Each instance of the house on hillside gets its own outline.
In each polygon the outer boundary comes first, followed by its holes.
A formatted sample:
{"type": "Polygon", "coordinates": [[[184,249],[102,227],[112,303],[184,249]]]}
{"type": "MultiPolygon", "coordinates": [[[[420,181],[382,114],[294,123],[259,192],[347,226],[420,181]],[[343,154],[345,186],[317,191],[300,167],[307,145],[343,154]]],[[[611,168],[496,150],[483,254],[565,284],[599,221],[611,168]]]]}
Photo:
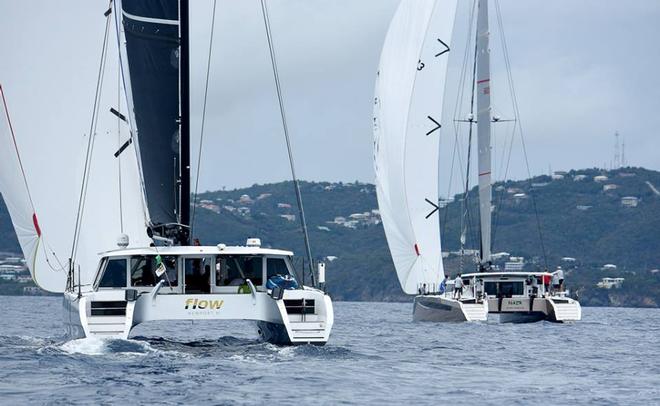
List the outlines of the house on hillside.
{"type": "Polygon", "coordinates": [[[621,197],[621,205],[624,207],[634,208],[638,206],[639,202],[639,198],[632,196],[621,197]]]}
{"type": "Polygon", "coordinates": [[[606,192],[618,189],[618,185],[614,184],[606,184],[604,185],[603,186],[603,192],[606,192]]]}
{"type": "Polygon", "coordinates": [[[505,262],[505,271],[518,272],[523,271],[525,263],[524,257],[511,257],[510,256],[509,261],[505,262]]]}
{"type": "Polygon", "coordinates": [[[498,252],[500,253],[495,253],[491,254],[491,259],[494,261],[502,260],[507,259],[510,257],[510,253],[506,252],[498,252]]]}
{"type": "Polygon", "coordinates": [[[252,204],[253,202],[253,201],[249,195],[245,194],[243,195],[241,195],[239,199],[239,203],[244,204],[252,204]]]}
{"type": "Polygon", "coordinates": [[[292,205],[287,203],[277,203],[277,207],[281,209],[291,209],[292,207],[292,205]]]}
{"type": "Polygon", "coordinates": [[[611,278],[605,277],[607,278],[602,278],[602,280],[596,284],[598,288],[608,289],[617,288],[621,288],[625,279],[623,278],[611,278]]]}
{"type": "Polygon", "coordinates": [[[581,211],[586,211],[592,208],[592,206],[588,205],[577,205],[576,208],[581,211]]]}
{"type": "Polygon", "coordinates": [[[598,175],[593,178],[594,181],[597,182],[602,183],[608,181],[609,178],[607,176],[603,175],[598,175]]]}
{"type": "Polygon", "coordinates": [[[237,213],[242,216],[246,216],[250,215],[251,211],[250,208],[245,207],[241,207],[237,209],[237,213]]]}
{"type": "Polygon", "coordinates": [[[583,181],[587,179],[587,175],[582,174],[578,174],[578,175],[573,176],[573,180],[579,182],[579,181],[583,181]]]}
{"type": "Polygon", "coordinates": [[[270,193],[264,193],[260,194],[257,198],[257,200],[262,200],[272,196],[272,194],[270,193]]]}
{"type": "Polygon", "coordinates": [[[16,277],[17,282],[22,283],[28,283],[32,282],[32,277],[29,275],[20,275],[16,277]]]}
{"type": "Polygon", "coordinates": [[[213,201],[209,200],[201,200],[198,206],[207,210],[213,211],[214,213],[219,214],[220,212],[220,206],[214,203],[213,201]]]}
{"type": "Polygon", "coordinates": [[[346,218],[341,216],[337,216],[339,217],[335,217],[332,223],[339,225],[343,225],[346,221],[346,218]]]}
{"type": "Polygon", "coordinates": [[[38,295],[42,293],[40,289],[38,287],[34,286],[25,286],[27,287],[23,287],[23,294],[26,295],[38,295]]]}
{"type": "Polygon", "coordinates": [[[635,177],[637,174],[633,172],[621,172],[617,175],[620,177],[628,178],[629,177],[635,177]]]}
{"type": "Polygon", "coordinates": [[[600,269],[603,271],[613,271],[617,270],[617,266],[613,264],[606,264],[600,269]]]}
{"type": "Polygon", "coordinates": [[[294,222],[296,220],[296,216],[292,214],[283,214],[278,217],[280,217],[290,222],[294,222]]]}
{"type": "MultiPolygon", "coordinates": [[[[524,193],[517,193],[513,195],[513,198],[516,203],[519,203],[527,199],[529,197],[524,193]]],[[[491,210],[492,212],[492,208],[491,206],[491,210]]]]}

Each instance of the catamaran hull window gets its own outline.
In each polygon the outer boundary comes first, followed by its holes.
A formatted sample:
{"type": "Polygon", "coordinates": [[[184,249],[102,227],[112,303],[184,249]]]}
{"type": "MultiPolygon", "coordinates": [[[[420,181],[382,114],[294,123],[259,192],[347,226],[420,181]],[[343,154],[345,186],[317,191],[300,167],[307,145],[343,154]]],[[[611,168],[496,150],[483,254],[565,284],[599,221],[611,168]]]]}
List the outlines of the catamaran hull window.
{"type": "Polygon", "coordinates": [[[131,258],[131,286],[139,287],[148,286],[155,286],[162,278],[168,286],[178,286],[177,256],[150,256],[139,256],[131,258]]]}
{"type": "Polygon", "coordinates": [[[111,259],[107,261],[103,276],[99,284],[99,288],[124,288],[127,284],[127,260],[122,258],[123,259],[111,259]]]}

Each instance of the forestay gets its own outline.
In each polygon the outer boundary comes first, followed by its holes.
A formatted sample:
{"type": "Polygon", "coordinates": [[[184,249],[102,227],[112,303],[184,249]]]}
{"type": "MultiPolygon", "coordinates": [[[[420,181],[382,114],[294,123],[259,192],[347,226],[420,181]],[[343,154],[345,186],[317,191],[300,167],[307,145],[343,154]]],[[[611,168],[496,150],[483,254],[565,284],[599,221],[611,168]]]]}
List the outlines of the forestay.
{"type": "Polygon", "coordinates": [[[441,116],[448,60],[457,0],[403,0],[392,21],[382,51],[376,90],[374,113],[374,158],[378,203],[389,247],[402,288],[407,294],[414,294],[422,284],[438,284],[443,273],[437,205],[438,199],[438,179],[439,137],[445,124],[441,116]]]}

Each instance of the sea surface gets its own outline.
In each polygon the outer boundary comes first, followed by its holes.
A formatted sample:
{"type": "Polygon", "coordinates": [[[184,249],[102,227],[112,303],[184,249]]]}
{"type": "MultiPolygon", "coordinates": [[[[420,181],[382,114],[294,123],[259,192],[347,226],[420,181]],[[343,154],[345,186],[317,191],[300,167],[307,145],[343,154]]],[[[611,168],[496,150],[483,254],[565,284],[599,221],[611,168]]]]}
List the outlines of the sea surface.
{"type": "Polygon", "coordinates": [[[253,322],[155,322],[136,327],[130,340],[86,339],[66,342],[62,336],[61,299],[50,297],[0,297],[0,403],[5,404],[238,404],[432,404],[436,405],[465,404],[660,404],[660,309],[583,308],[583,322],[563,325],[545,322],[521,325],[412,323],[411,318],[412,303],[361,303],[341,302],[335,303],[336,323],[329,343],[325,346],[281,347],[258,341],[253,322]]]}

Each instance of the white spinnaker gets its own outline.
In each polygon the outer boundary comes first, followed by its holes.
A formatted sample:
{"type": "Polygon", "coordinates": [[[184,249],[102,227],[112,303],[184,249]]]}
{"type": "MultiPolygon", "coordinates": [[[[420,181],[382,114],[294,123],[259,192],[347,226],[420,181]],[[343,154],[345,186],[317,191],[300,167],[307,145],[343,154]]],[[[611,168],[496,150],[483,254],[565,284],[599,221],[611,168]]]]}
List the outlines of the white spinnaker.
{"type": "Polygon", "coordinates": [[[439,228],[439,216],[434,206],[438,201],[438,178],[439,138],[442,131],[442,111],[449,50],[457,5],[457,0],[403,0],[390,25],[381,55],[374,107],[374,160],[378,203],[389,247],[401,286],[406,293],[415,294],[421,285],[438,284],[443,273],[439,228]]]}
{"type": "Polygon", "coordinates": [[[29,190],[24,168],[19,151],[19,147],[13,131],[4,94],[0,85],[0,95],[2,99],[0,106],[0,192],[9,212],[17,237],[33,279],[43,289],[54,292],[62,292],[65,286],[66,278],[66,271],[53,255],[42,233],[40,221],[42,217],[38,217],[29,190]]]}

